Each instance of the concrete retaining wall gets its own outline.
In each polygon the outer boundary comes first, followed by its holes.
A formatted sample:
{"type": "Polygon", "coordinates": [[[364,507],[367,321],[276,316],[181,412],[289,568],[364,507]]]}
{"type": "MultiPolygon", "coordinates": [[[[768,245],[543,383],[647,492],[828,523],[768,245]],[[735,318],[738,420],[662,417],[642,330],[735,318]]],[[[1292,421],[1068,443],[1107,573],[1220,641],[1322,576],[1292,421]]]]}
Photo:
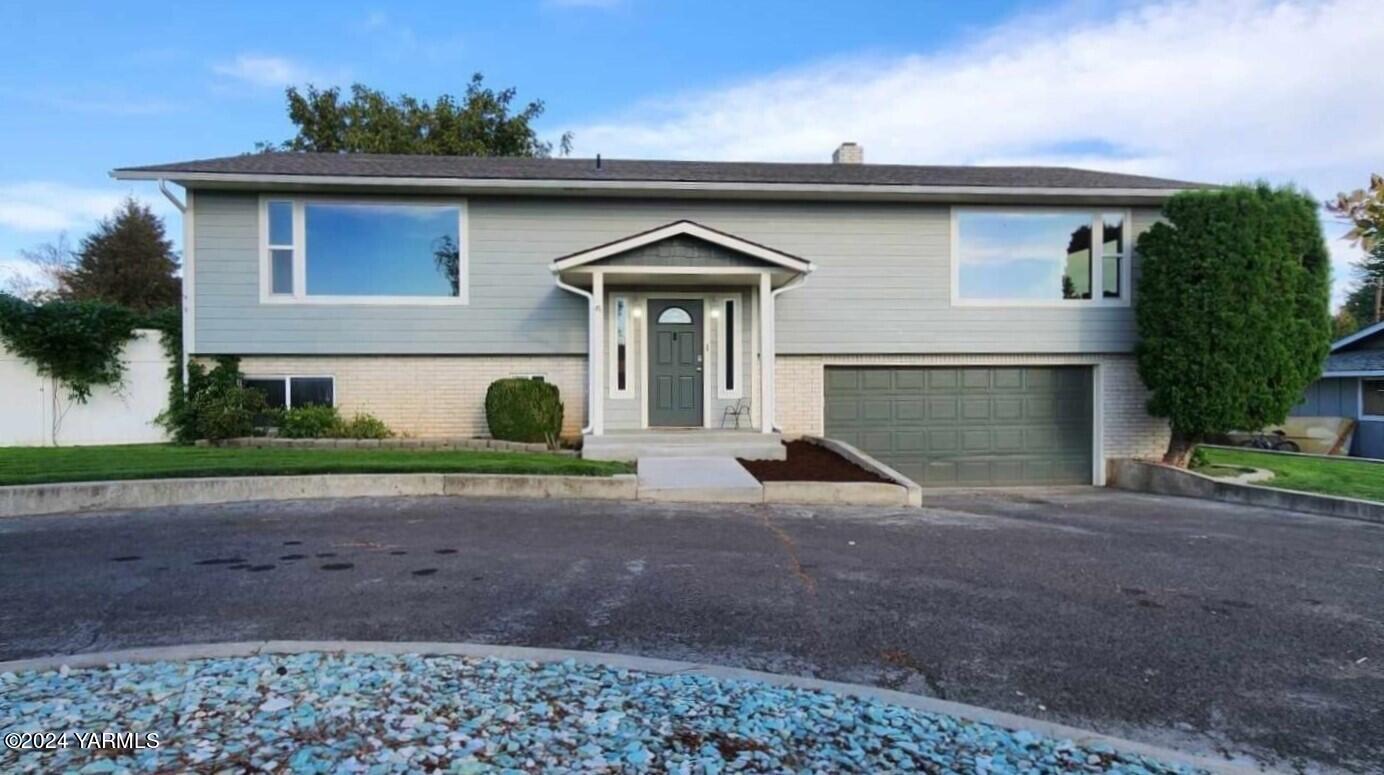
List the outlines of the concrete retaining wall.
{"type": "Polygon", "coordinates": [[[861,467],[895,483],[905,491],[905,505],[921,507],[922,501],[922,487],[896,470],[875,459],[852,445],[838,440],[813,436],[804,436],[802,439],[830,450],[861,467]]]}
{"type": "Polygon", "coordinates": [[[230,438],[214,444],[199,441],[199,445],[259,448],[316,448],[411,449],[525,452],[552,454],[575,457],[578,453],[574,450],[550,450],[545,444],[506,441],[486,438],[396,438],[378,439],[341,439],[333,438],[299,439],[260,437],[230,438]]]}
{"type": "Polygon", "coordinates": [[[1128,459],[1109,460],[1107,467],[1107,486],[1133,491],[1216,500],[1257,507],[1281,509],[1384,524],[1384,503],[1283,490],[1259,485],[1232,483],[1159,463],[1128,459]]]}
{"type": "Polygon", "coordinates": [[[901,485],[869,482],[794,482],[768,481],[762,483],[764,503],[808,505],[852,505],[901,507],[910,505],[908,491],[901,485]]]}
{"type": "Polygon", "coordinates": [[[253,501],[367,497],[466,495],[489,497],[578,498],[606,499],[636,497],[637,483],[633,474],[608,477],[418,473],[414,474],[340,474],[284,476],[195,478],[92,482],[0,487],[0,517],[253,501]]]}

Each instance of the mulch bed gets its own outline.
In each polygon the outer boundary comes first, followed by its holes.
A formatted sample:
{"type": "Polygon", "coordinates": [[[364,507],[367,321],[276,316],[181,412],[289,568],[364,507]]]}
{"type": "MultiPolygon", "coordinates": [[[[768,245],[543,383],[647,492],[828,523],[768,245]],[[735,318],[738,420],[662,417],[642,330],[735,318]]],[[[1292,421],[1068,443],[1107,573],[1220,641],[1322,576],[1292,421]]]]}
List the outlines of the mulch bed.
{"type": "Polygon", "coordinates": [[[739,459],[740,464],[760,481],[872,482],[877,483],[893,483],[851,462],[845,458],[821,446],[804,441],[786,442],[787,459],[783,461],[753,460],[739,459]]]}

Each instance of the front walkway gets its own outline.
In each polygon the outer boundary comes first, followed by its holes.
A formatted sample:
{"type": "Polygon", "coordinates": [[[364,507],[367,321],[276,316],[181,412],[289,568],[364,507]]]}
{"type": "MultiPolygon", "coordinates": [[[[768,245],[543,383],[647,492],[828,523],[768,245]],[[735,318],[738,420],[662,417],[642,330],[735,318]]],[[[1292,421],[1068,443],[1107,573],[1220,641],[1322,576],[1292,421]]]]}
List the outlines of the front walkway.
{"type": "Polygon", "coordinates": [[[1297,764],[1377,770],[1384,766],[1379,697],[1384,695],[1384,527],[1213,503],[1086,489],[929,495],[922,510],[433,498],[312,501],[154,510],[121,514],[0,520],[0,659],[196,642],[296,639],[463,641],[604,651],[727,665],[881,686],[1017,713],[1192,752],[1259,756],[1286,770],[1297,764]]]}
{"type": "Polygon", "coordinates": [[[763,486],[734,457],[644,457],[637,462],[640,499],[687,502],[754,503],[763,501],[763,486]]]}

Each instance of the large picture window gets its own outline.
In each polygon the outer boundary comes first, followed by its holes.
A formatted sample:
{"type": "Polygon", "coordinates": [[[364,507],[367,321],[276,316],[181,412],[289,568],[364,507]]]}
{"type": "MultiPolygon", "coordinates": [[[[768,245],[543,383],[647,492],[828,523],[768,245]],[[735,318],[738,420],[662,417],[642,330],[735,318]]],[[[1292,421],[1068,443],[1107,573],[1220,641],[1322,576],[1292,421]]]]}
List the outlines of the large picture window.
{"type": "Polygon", "coordinates": [[[962,302],[993,302],[1029,304],[1127,303],[1129,254],[1128,216],[1122,212],[1079,210],[1039,211],[977,209],[956,211],[954,228],[955,300],[962,302]]]}
{"type": "Polygon", "coordinates": [[[315,405],[334,406],[334,381],[332,377],[301,376],[246,376],[241,380],[244,387],[258,390],[263,393],[269,408],[282,409],[315,405]]]}
{"type": "Polygon", "coordinates": [[[311,303],[465,303],[466,297],[465,203],[405,202],[353,202],[328,199],[269,199],[263,203],[263,300],[311,303]]]}

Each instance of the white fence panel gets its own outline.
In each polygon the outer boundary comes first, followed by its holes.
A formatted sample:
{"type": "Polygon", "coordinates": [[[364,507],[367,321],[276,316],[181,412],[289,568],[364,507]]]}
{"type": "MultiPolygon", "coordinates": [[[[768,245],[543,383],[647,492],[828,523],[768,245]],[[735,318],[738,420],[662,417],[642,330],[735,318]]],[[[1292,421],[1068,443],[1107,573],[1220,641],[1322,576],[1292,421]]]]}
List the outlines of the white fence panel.
{"type": "Polygon", "coordinates": [[[165,408],[169,387],[167,372],[169,361],[163,351],[157,331],[140,330],[126,346],[121,358],[125,362],[124,383],[117,388],[97,387],[84,405],[69,399],[65,388],[39,375],[29,363],[0,347],[0,446],[75,445],[153,443],[167,441],[166,432],[153,420],[165,408]]]}

